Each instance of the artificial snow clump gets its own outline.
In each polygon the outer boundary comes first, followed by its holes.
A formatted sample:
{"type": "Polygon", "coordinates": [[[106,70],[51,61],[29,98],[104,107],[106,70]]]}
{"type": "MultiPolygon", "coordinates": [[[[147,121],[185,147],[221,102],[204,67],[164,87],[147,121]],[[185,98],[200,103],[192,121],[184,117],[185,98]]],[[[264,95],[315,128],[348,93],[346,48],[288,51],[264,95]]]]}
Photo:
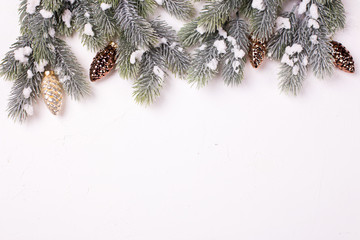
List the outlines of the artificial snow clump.
{"type": "Polygon", "coordinates": [[[25,104],[24,107],[25,112],[30,116],[34,115],[33,114],[33,107],[29,104],[25,104]]]}
{"type": "Polygon", "coordinates": [[[45,59],[43,59],[38,62],[40,63],[35,63],[35,65],[36,71],[41,73],[45,71],[45,67],[48,65],[48,61],[45,59]]]}
{"type": "Polygon", "coordinates": [[[285,28],[283,29],[289,29],[291,28],[291,24],[289,18],[279,17],[278,17],[276,21],[277,30],[285,28]]]}
{"type": "Polygon", "coordinates": [[[56,33],[54,28],[49,28],[49,34],[52,38],[56,36],[55,35],[56,33]]]}
{"type": "Polygon", "coordinates": [[[239,72],[240,68],[239,70],[240,62],[238,61],[234,61],[232,65],[233,68],[236,73],[240,73],[239,72]]]}
{"type": "Polygon", "coordinates": [[[169,41],[164,37],[160,39],[160,42],[165,44],[169,41]]]}
{"type": "Polygon", "coordinates": [[[306,11],[307,6],[310,2],[310,0],[302,0],[302,1],[299,5],[298,10],[298,14],[300,14],[300,15],[305,13],[306,11]]]}
{"type": "Polygon", "coordinates": [[[94,36],[94,33],[92,29],[92,25],[89,23],[87,23],[84,27],[84,34],[90,36],[94,36]]]}
{"type": "Polygon", "coordinates": [[[59,79],[60,83],[66,83],[64,82],[68,81],[72,79],[68,76],[66,75],[60,78],[59,79]]]}
{"type": "Polygon", "coordinates": [[[202,44],[199,48],[200,51],[205,50],[205,48],[208,46],[206,44],[202,44]]]}
{"type": "Polygon", "coordinates": [[[245,56],[245,52],[241,49],[237,48],[239,47],[237,46],[233,48],[232,51],[234,53],[234,57],[237,59],[240,59],[244,57],[245,56]]]}
{"type": "Polygon", "coordinates": [[[32,48],[28,46],[27,47],[21,48],[18,49],[14,51],[14,56],[15,60],[19,61],[19,62],[24,64],[28,63],[28,57],[32,52],[32,48]]]}
{"type": "Polygon", "coordinates": [[[66,9],[63,14],[62,17],[62,19],[66,26],[69,28],[71,27],[71,23],[72,13],[69,9],[66,9]]]}
{"type": "Polygon", "coordinates": [[[27,78],[30,79],[34,76],[33,72],[29,69],[27,72],[27,78]]]}
{"type": "Polygon", "coordinates": [[[265,8],[263,0],[253,0],[252,3],[252,8],[259,9],[257,10],[261,11],[265,10],[265,8]]]}
{"type": "Polygon", "coordinates": [[[314,45],[318,44],[319,43],[318,40],[318,36],[317,35],[313,35],[311,36],[310,37],[310,42],[314,45]]]}
{"type": "Polygon", "coordinates": [[[23,90],[23,95],[25,99],[28,99],[29,98],[32,91],[33,90],[29,87],[25,88],[23,90]]]}
{"type": "Polygon", "coordinates": [[[47,19],[52,17],[53,16],[53,12],[48,11],[44,9],[42,9],[41,11],[40,9],[40,14],[41,14],[43,18],[47,19]]]}
{"type": "Polygon", "coordinates": [[[317,19],[319,18],[318,8],[317,5],[313,3],[310,8],[310,16],[311,18],[316,20],[317,19]]]}
{"type": "Polygon", "coordinates": [[[201,35],[205,33],[206,31],[206,29],[204,27],[200,26],[199,25],[196,29],[196,31],[200,33],[201,35]]]}
{"type": "MultiPolygon", "coordinates": [[[[285,52],[281,60],[281,64],[282,63],[289,65],[289,66],[294,67],[294,63],[298,61],[298,59],[297,58],[291,59],[290,60],[290,56],[295,55],[293,54],[302,52],[303,48],[300,44],[294,44],[291,46],[289,46],[285,48],[285,52]]],[[[299,72],[297,71],[295,70],[295,72],[299,72]]],[[[295,73],[294,75],[296,75],[295,73]]]]}
{"type": "Polygon", "coordinates": [[[174,49],[177,45],[176,41],[175,43],[174,41],[170,46],[171,49],[174,49]]]}
{"type": "Polygon", "coordinates": [[[50,51],[54,53],[55,53],[56,50],[54,45],[49,43],[48,45],[47,45],[50,51]]]}
{"type": "Polygon", "coordinates": [[[233,46],[236,46],[237,44],[236,39],[234,37],[230,36],[228,36],[227,39],[233,46]]]}
{"type": "Polygon", "coordinates": [[[301,45],[299,44],[294,44],[290,47],[291,46],[286,47],[285,51],[287,55],[288,54],[290,56],[296,53],[300,53],[303,49],[301,45]]]}
{"type": "Polygon", "coordinates": [[[100,6],[103,11],[105,11],[113,6],[110,4],[105,3],[101,3],[101,5],[100,6]]]}
{"type": "Polygon", "coordinates": [[[216,70],[218,65],[218,61],[214,58],[208,63],[207,64],[206,66],[212,70],[215,71],[216,70]]]}
{"type": "Polygon", "coordinates": [[[155,0],[156,3],[161,6],[162,4],[163,6],[163,0],[155,0]]]}
{"type": "Polygon", "coordinates": [[[131,54],[130,58],[130,62],[131,64],[135,64],[137,60],[138,61],[140,62],[142,58],[142,56],[145,51],[143,50],[137,50],[131,54]]]}
{"type": "Polygon", "coordinates": [[[294,66],[294,62],[290,59],[289,55],[285,53],[282,58],[281,60],[281,64],[282,63],[286,64],[292,67],[294,66]]]}
{"type": "Polygon", "coordinates": [[[308,64],[308,57],[306,56],[305,55],[302,61],[302,65],[304,66],[307,66],[308,64]]]}
{"type": "Polygon", "coordinates": [[[221,27],[220,27],[216,30],[218,30],[219,35],[225,38],[226,40],[227,36],[227,32],[221,27]]]}
{"type": "Polygon", "coordinates": [[[55,74],[57,75],[61,75],[62,71],[62,70],[60,67],[56,67],[54,70],[55,74]]]}
{"type": "Polygon", "coordinates": [[[162,81],[164,78],[165,74],[158,66],[154,66],[153,70],[154,74],[160,78],[162,81]]]}
{"type": "Polygon", "coordinates": [[[299,66],[295,65],[292,70],[292,74],[294,75],[298,75],[300,69],[299,66]]]}
{"type": "Polygon", "coordinates": [[[28,0],[27,3],[26,12],[29,14],[34,14],[36,10],[36,7],[40,5],[40,1],[42,0],[28,0]]]}
{"type": "Polygon", "coordinates": [[[163,38],[160,38],[158,42],[155,46],[155,47],[159,47],[161,44],[165,44],[169,42],[168,41],[165,37],[161,37],[163,38]]]}
{"type": "Polygon", "coordinates": [[[226,53],[226,44],[224,40],[216,40],[214,43],[214,45],[216,48],[219,54],[224,53],[226,53]]]}
{"type": "Polygon", "coordinates": [[[320,25],[319,24],[316,20],[312,19],[309,19],[308,22],[308,26],[309,28],[313,27],[315,29],[319,29],[320,25]]]}

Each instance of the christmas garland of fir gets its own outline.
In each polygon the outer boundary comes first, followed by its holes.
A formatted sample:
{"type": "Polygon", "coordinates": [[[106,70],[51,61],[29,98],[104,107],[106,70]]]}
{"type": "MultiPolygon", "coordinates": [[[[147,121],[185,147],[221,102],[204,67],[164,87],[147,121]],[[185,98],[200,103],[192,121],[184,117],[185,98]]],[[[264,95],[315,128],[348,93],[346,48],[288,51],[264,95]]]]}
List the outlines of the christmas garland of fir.
{"type": "Polygon", "coordinates": [[[65,41],[60,38],[71,36],[75,32],[79,32],[82,43],[92,50],[100,50],[96,55],[90,67],[90,80],[94,82],[106,76],[113,68],[117,69],[121,77],[134,80],[134,99],[141,104],[151,104],[159,95],[168,71],[199,87],[204,86],[212,78],[220,72],[226,85],[237,85],[242,82],[244,66],[248,57],[253,67],[258,68],[266,56],[271,59],[281,61],[280,80],[280,89],[297,95],[310,67],[318,78],[328,77],[335,67],[350,73],[355,71],[354,62],[349,52],[339,43],[332,40],[334,33],[345,26],[345,11],[341,0],[299,0],[291,11],[285,13],[282,9],[287,0],[218,0],[206,1],[197,17],[191,0],[22,0],[20,4],[20,13],[21,35],[1,62],[0,71],[3,78],[14,81],[11,91],[8,110],[10,118],[22,122],[33,113],[33,103],[41,97],[52,113],[56,115],[60,111],[64,93],[74,99],[80,99],[90,93],[90,84],[76,58],[65,41]],[[178,19],[188,21],[178,34],[162,20],[152,18],[155,10],[159,6],[178,19]],[[191,56],[185,48],[196,47],[191,56]]]}

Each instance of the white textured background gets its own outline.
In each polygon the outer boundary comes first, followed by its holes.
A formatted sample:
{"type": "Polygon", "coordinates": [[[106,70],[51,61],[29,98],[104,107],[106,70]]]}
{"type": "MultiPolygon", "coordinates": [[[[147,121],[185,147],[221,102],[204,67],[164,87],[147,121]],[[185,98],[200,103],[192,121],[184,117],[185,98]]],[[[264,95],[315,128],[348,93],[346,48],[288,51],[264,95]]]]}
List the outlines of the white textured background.
{"type": "MultiPolygon", "coordinates": [[[[246,78],[240,87],[225,87],[220,79],[211,81],[206,88],[198,90],[189,86],[185,81],[173,78],[168,80],[157,103],[147,108],[135,104],[132,98],[132,83],[119,78],[117,74],[93,84],[94,96],[80,103],[66,99],[63,114],[57,117],[52,116],[41,101],[35,107],[35,116],[23,125],[15,124],[7,118],[6,107],[12,82],[0,81],[0,240],[7,240],[215,240],[257,240],[270,239],[279,240],[360,239],[360,65],[354,75],[337,71],[331,79],[317,80],[311,74],[298,98],[279,93],[277,75],[278,63],[268,61],[257,71],[246,65],[246,78]]],[[[336,38],[350,50],[356,62],[360,63],[360,2],[352,0],[344,0],[348,15],[347,29],[337,34],[336,38]]],[[[19,1],[0,1],[1,53],[1,59],[19,34],[17,9],[19,1]]],[[[68,40],[84,68],[88,69],[94,55],[83,47],[78,37],[68,40]]],[[[171,20],[176,29],[181,28],[175,21],[171,20]]]]}

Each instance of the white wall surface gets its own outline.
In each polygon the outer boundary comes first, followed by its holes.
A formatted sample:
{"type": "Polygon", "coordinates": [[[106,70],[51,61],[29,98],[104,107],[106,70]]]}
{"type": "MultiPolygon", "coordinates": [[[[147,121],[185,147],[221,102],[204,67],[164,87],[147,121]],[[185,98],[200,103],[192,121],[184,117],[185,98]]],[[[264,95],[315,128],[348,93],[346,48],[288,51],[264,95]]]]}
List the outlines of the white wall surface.
{"type": "MultiPolygon", "coordinates": [[[[150,107],[139,106],[133,102],[131,81],[120,79],[116,73],[101,81],[92,84],[95,95],[85,101],[76,102],[67,98],[62,116],[53,117],[41,101],[35,107],[35,115],[23,125],[16,124],[7,118],[6,107],[12,83],[0,80],[0,240],[209,240],[320,240],[360,240],[360,89],[359,64],[355,75],[337,71],[331,79],[317,80],[310,74],[300,95],[295,97],[280,93],[277,80],[278,63],[267,61],[257,71],[247,64],[244,83],[238,87],[226,87],[219,78],[200,90],[190,86],[183,80],[172,78],[167,81],[159,101],[150,107]]],[[[344,44],[351,52],[356,62],[360,63],[360,1],[344,0],[348,16],[347,28],[336,35],[336,39],[344,44]]],[[[17,9],[19,2],[1,0],[0,7],[0,54],[2,58],[19,34],[17,9]]],[[[83,67],[88,69],[95,53],[86,50],[76,36],[68,41],[83,67]]],[[[177,30],[181,27],[174,19],[166,17],[177,30]]]]}

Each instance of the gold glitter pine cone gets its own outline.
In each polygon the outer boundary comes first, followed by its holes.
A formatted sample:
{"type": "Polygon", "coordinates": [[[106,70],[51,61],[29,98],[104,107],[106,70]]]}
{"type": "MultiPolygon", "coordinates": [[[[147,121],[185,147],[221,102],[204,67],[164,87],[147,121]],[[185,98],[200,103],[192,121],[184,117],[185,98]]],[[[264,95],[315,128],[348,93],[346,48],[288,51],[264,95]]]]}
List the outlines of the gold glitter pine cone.
{"type": "Polygon", "coordinates": [[[112,41],[109,45],[99,52],[96,55],[91,64],[90,69],[90,80],[93,82],[98,80],[104,77],[114,68],[116,61],[116,52],[117,44],[113,42],[112,41]]]}
{"type": "Polygon", "coordinates": [[[61,84],[56,76],[53,71],[45,71],[44,76],[42,80],[41,87],[41,91],[43,99],[46,105],[51,112],[55,115],[57,115],[60,111],[62,106],[63,100],[63,90],[61,84]]]}

